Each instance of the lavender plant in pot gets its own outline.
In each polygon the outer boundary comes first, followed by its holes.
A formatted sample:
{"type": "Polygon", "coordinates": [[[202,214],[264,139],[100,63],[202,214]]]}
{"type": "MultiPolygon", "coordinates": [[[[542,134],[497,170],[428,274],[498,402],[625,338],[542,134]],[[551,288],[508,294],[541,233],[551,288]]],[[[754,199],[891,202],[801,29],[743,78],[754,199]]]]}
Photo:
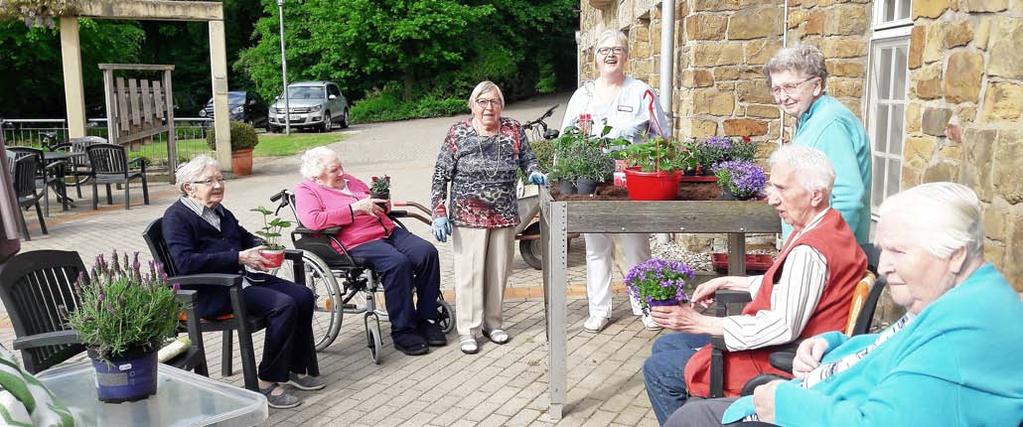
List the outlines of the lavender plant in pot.
{"type": "Polygon", "coordinates": [[[686,284],[694,278],[695,274],[692,268],[683,262],[679,261],[654,258],[633,266],[625,276],[625,283],[631,296],[637,300],[645,312],[652,306],[678,305],[689,300],[684,291],[686,284]]]}
{"type": "Polygon", "coordinates": [[[723,161],[715,166],[715,175],[718,179],[718,183],[722,190],[722,199],[729,200],[747,200],[761,197],[767,179],[764,170],[754,162],[745,160],[723,161]]]}

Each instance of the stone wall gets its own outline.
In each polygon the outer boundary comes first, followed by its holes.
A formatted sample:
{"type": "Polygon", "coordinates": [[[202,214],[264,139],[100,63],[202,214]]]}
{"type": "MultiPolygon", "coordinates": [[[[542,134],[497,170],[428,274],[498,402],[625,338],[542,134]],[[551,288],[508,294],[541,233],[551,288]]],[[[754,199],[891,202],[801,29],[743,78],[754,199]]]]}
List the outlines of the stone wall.
{"type": "Polygon", "coordinates": [[[902,187],[908,188],[923,182],[954,181],[970,186],[978,193],[984,205],[985,256],[1002,270],[1018,290],[1023,290],[1023,149],[1023,49],[1023,0],[934,0],[926,2],[914,2],[912,14],[914,21],[908,61],[910,72],[902,187]]]}

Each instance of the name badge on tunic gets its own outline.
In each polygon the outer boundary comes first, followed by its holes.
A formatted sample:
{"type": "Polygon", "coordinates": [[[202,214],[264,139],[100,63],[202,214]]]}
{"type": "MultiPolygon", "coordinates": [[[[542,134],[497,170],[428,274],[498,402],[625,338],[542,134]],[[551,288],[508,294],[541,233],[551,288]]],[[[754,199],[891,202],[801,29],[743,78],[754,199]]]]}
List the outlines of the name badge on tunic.
{"type": "Polygon", "coordinates": [[[629,113],[633,112],[633,108],[631,106],[625,105],[619,105],[617,108],[618,111],[625,112],[629,112],[629,113]]]}

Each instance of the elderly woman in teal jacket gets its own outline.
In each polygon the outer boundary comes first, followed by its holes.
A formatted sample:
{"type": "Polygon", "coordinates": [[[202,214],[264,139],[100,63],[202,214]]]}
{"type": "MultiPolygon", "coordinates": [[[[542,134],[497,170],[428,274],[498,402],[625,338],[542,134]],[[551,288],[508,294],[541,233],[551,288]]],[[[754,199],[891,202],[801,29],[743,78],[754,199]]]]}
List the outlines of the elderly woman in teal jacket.
{"type": "Polygon", "coordinates": [[[948,182],[924,184],[888,198],[880,207],[879,242],[882,252],[878,270],[887,281],[894,302],[907,309],[907,314],[881,333],[848,337],[832,331],[801,342],[793,366],[794,380],[770,382],[755,389],[752,397],[696,401],[676,411],[666,425],[719,425],[752,418],[784,426],[845,426],[980,425],[1017,426],[1023,418],[1023,373],[1018,356],[1023,353],[1023,329],[1018,325],[1023,316],[1023,301],[994,266],[984,261],[982,244],[984,235],[978,197],[965,186],[948,182]]]}
{"type": "MultiPolygon", "coordinates": [[[[781,50],[764,66],[763,71],[775,101],[784,112],[796,119],[794,136],[792,143],[818,149],[825,153],[835,169],[836,179],[832,195],[831,206],[839,211],[860,244],[867,243],[869,236],[870,214],[871,166],[871,147],[863,126],[859,119],[839,101],[825,93],[827,74],[823,53],[813,45],[796,45],[781,50]]],[[[787,236],[792,228],[783,223],[783,236],[787,236]]]]}

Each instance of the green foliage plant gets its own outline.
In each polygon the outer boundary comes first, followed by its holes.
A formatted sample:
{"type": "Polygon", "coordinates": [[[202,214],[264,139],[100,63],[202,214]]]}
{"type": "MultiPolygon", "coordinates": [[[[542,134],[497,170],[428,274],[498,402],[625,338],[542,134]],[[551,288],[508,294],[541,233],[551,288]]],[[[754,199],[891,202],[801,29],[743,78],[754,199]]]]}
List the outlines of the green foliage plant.
{"type": "Polygon", "coordinates": [[[81,298],[79,307],[67,315],[68,322],[78,333],[83,344],[91,349],[104,361],[133,353],[155,351],[176,333],[180,306],[175,297],[178,285],[170,286],[161,266],[153,261],[148,262],[148,272],[142,273],[138,251],[130,263],[127,252],[121,258],[115,250],[109,263],[100,253],[89,274],[82,273],[75,284],[81,298]]]}
{"type": "Polygon", "coordinates": [[[639,144],[633,144],[611,154],[614,158],[626,161],[628,167],[639,167],[642,172],[669,171],[684,171],[692,162],[692,152],[685,149],[676,141],[661,137],[656,137],[639,144]]]}
{"type": "MultiPolygon", "coordinates": [[[[246,123],[238,121],[230,121],[231,147],[232,151],[236,151],[248,148],[253,148],[259,143],[259,139],[253,127],[246,123]]],[[[216,142],[215,130],[212,126],[207,134],[207,144],[211,150],[216,150],[216,142]]]]}
{"type": "Polygon", "coordinates": [[[259,213],[263,215],[264,226],[259,230],[254,233],[264,239],[267,250],[284,250],[286,247],[279,242],[282,235],[281,231],[292,226],[291,222],[277,217],[274,212],[264,207],[260,206],[250,210],[259,213]]]}
{"type": "Polygon", "coordinates": [[[391,184],[389,176],[385,175],[382,177],[377,177],[375,176],[371,178],[370,194],[376,198],[389,198],[391,184]]]}
{"type": "Polygon", "coordinates": [[[614,161],[604,150],[610,140],[603,138],[591,138],[574,127],[570,127],[556,139],[551,142],[554,160],[551,170],[552,179],[565,180],[573,180],[579,178],[588,178],[597,182],[605,182],[614,171],[614,161]]]}

